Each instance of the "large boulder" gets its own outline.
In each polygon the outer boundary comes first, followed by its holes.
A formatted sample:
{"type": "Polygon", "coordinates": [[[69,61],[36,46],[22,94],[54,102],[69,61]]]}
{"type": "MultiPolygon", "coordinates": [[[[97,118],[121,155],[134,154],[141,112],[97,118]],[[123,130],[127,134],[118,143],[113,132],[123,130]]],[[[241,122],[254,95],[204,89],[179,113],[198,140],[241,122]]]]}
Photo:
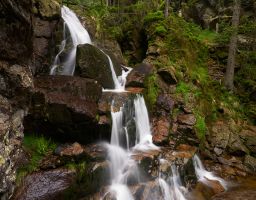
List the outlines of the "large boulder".
{"type": "Polygon", "coordinates": [[[131,71],[127,77],[126,87],[144,87],[144,82],[145,78],[153,72],[153,66],[147,63],[142,63],[134,67],[132,71],[131,71]]]}
{"type": "Polygon", "coordinates": [[[101,87],[95,80],[80,78],[82,77],[60,76],[44,76],[36,78],[35,82],[35,88],[33,92],[32,100],[31,104],[32,104],[29,114],[26,118],[25,123],[25,128],[27,128],[30,133],[35,131],[40,133],[51,134],[51,136],[56,136],[60,139],[76,140],[84,143],[88,143],[98,139],[99,138],[97,126],[97,119],[98,113],[97,104],[101,94],[101,87]]]}
{"type": "Polygon", "coordinates": [[[60,199],[64,198],[63,194],[65,190],[67,190],[72,184],[75,180],[75,171],[73,170],[63,169],[59,168],[61,169],[57,169],[41,172],[37,172],[29,175],[25,178],[21,187],[19,187],[14,197],[12,198],[15,200],[32,200],[36,199],[41,200],[60,199]]]}
{"type": "MultiPolygon", "coordinates": [[[[103,88],[112,89],[115,87],[112,75],[110,64],[110,62],[107,56],[104,52],[90,44],[81,44],[83,45],[78,45],[77,50],[77,57],[75,73],[76,76],[80,76],[85,78],[89,78],[97,80],[103,87],[103,88]]],[[[120,76],[122,72],[121,66],[115,61],[114,56],[110,55],[116,75],[116,76],[120,76]]]]}

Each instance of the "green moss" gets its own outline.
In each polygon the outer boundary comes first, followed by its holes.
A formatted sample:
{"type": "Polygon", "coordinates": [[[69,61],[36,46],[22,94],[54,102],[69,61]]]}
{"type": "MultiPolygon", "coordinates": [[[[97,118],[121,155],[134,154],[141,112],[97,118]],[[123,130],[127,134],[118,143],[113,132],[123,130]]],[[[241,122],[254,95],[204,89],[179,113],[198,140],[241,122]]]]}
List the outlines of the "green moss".
{"type": "Polygon", "coordinates": [[[157,11],[155,12],[151,12],[147,14],[144,18],[144,23],[146,23],[146,24],[162,20],[164,20],[164,15],[162,11],[157,11]]]}
{"type": "Polygon", "coordinates": [[[201,141],[205,139],[205,135],[207,130],[205,119],[206,118],[199,114],[196,114],[196,121],[195,128],[197,136],[201,141]]]}
{"type": "Polygon", "coordinates": [[[157,78],[155,74],[153,74],[149,76],[145,79],[145,85],[146,89],[144,90],[144,94],[145,98],[148,103],[150,109],[152,109],[154,106],[156,102],[159,90],[157,82],[157,78]]]}
{"type": "Polygon", "coordinates": [[[161,35],[165,35],[167,32],[166,28],[162,25],[158,25],[155,30],[155,33],[161,35]]]}
{"type": "Polygon", "coordinates": [[[19,170],[18,168],[17,179],[17,183],[21,183],[20,182],[25,175],[34,171],[37,170],[38,167],[43,157],[55,149],[57,145],[50,140],[43,137],[44,136],[29,135],[25,134],[23,142],[23,146],[26,152],[27,151],[30,155],[30,159],[28,164],[24,166],[22,166],[19,170]]]}

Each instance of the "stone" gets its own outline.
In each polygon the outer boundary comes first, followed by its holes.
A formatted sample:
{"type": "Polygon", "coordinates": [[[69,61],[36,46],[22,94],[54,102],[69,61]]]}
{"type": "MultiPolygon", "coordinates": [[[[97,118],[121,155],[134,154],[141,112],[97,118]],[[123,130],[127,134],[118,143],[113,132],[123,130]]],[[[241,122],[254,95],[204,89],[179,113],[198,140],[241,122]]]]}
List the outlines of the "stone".
{"type": "Polygon", "coordinates": [[[192,126],[196,124],[196,119],[194,115],[192,114],[180,114],[177,119],[179,123],[192,126]]]}
{"type": "Polygon", "coordinates": [[[34,14],[38,16],[43,19],[49,19],[47,20],[58,19],[60,16],[60,5],[58,1],[54,0],[33,0],[33,10],[34,14]]]}
{"type": "Polygon", "coordinates": [[[16,178],[16,170],[21,164],[24,159],[24,155],[21,146],[21,141],[23,137],[23,118],[25,114],[25,111],[21,109],[17,109],[13,108],[8,99],[0,95],[0,193],[1,193],[0,197],[4,199],[9,199],[7,198],[13,194],[16,178]]]}
{"type": "MultiPolygon", "coordinates": [[[[110,54],[112,54],[112,57],[115,57],[118,63],[125,64],[125,61],[122,54],[121,48],[118,42],[110,37],[103,37],[103,40],[102,38],[98,39],[96,39],[95,43],[94,41],[94,45],[103,50],[107,53],[110,54]]],[[[106,34],[105,32],[104,34],[106,34]]]]}
{"type": "Polygon", "coordinates": [[[76,142],[70,145],[66,144],[67,145],[62,145],[58,146],[56,150],[55,149],[55,154],[59,155],[60,156],[69,156],[67,157],[77,156],[81,155],[84,151],[83,147],[78,143],[76,142]]]}
{"type": "Polygon", "coordinates": [[[193,192],[193,195],[191,195],[197,197],[202,196],[202,199],[211,199],[211,197],[217,194],[224,192],[225,190],[221,184],[217,181],[213,180],[207,180],[204,182],[198,182],[193,192]]]}
{"type": "Polygon", "coordinates": [[[31,0],[25,0],[17,1],[11,0],[7,0],[0,3],[1,16],[0,21],[1,26],[0,35],[0,60],[6,60],[10,61],[10,60],[14,63],[21,63],[25,61],[30,57],[32,50],[32,41],[31,39],[33,35],[33,20],[31,12],[30,12],[32,8],[32,4],[31,0]]]}
{"type": "MultiPolygon", "coordinates": [[[[108,89],[114,89],[115,86],[113,81],[112,74],[110,67],[110,64],[107,55],[103,53],[104,52],[94,46],[89,44],[81,44],[83,45],[78,45],[77,50],[77,56],[76,63],[75,76],[79,76],[81,77],[94,79],[98,81],[102,86],[103,88],[108,89]]],[[[120,76],[122,71],[120,64],[116,61],[115,61],[114,57],[111,57],[111,58],[116,75],[116,76],[120,76]]]]}
{"type": "Polygon", "coordinates": [[[164,117],[159,117],[161,118],[157,118],[153,119],[153,126],[152,130],[153,134],[153,138],[152,139],[155,144],[162,144],[166,142],[167,142],[169,135],[170,123],[168,119],[164,117]]]}
{"type": "Polygon", "coordinates": [[[209,137],[207,137],[208,140],[213,147],[222,148],[220,149],[225,149],[227,147],[229,139],[231,132],[229,129],[228,124],[223,121],[218,121],[214,123],[210,129],[210,133],[209,137]]]}
{"type": "Polygon", "coordinates": [[[173,109],[175,104],[174,100],[167,94],[159,94],[157,98],[157,105],[159,109],[163,109],[167,112],[169,113],[172,112],[173,109]]]}
{"type": "Polygon", "coordinates": [[[35,17],[34,28],[34,33],[35,37],[38,37],[51,38],[55,27],[56,27],[57,21],[58,20],[49,21],[43,20],[38,17],[35,17]]]}
{"type": "Polygon", "coordinates": [[[246,126],[248,127],[244,127],[244,128],[239,134],[240,138],[244,141],[243,142],[245,145],[251,152],[256,153],[256,130],[255,126],[246,126]]]}
{"type": "Polygon", "coordinates": [[[229,191],[216,195],[215,196],[210,199],[212,200],[239,200],[243,199],[250,200],[254,200],[256,196],[256,190],[254,189],[241,189],[237,190],[233,190],[229,191]]]}
{"type": "Polygon", "coordinates": [[[178,82],[176,77],[175,74],[175,69],[173,67],[169,67],[167,68],[162,68],[157,71],[157,72],[164,81],[169,84],[174,85],[172,84],[177,84],[177,82],[178,82]]]}
{"type": "Polygon", "coordinates": [[[30,200],[38,199],[39,200],[58,199],[62,199],[63,197],[62,195],[64,191],[70,187],[73,183],[75,179],[75,171],[67,169],[65,169],[59,168],[61,169],[57,169],[40,172],[36,172],[29,175],[25,177],[25,178],[22,185],[18,188],[13,198],[15,200],[19,200],[23,199],[30,200]]]}
{"type": "Polygon", "coordinates": [[[245,146],[237,133],[231,133],[229,138],[228,145],[228,149],[230,153],[241,154],[249,154],[249,149],[245,146]]]}
{"type": "Polygon", "coordinates": [[[144,88],[144,82],[146,77],[152,73],[153,69],[152,65],[151,65],[147,63],[142,63],[137,65],[132,69],[132,70],[127,77],[126,86],[127,87],[140,87],[144,88]]]}
{"type": "Polygon", "coordinates": [[[100,133],[98,127],[96,118],[98,114],[97,104],[102,92],[100,85],[95,80],[80,78],[82,77],[62,76],[42,76],[35,79],[35,88],[32,97],[32,102],[29,114],[24,120],[25,127],[28,132],[37,132],[44,133],[52,137],[57,137],[57,139],[61,139],[65,142],[66,140],[88,143],[98,139],[100,133]]]}
{"type": "Polygon", "coordinates": [[[245,165],[254,172],[256,172],[256,158],[252,156],[248,155],[245,155],[244,161],[244,165],[245,165]]]}

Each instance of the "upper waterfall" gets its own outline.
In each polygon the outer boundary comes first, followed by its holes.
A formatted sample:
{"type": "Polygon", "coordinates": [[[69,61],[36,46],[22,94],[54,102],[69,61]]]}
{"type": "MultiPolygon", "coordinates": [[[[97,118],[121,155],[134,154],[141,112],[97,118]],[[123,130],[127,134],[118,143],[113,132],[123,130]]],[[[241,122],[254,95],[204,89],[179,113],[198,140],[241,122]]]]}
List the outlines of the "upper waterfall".
{"type": "Polygon", "coordinates": [[[75,69],[76,57],[76,49],[77,45],[82,44],[88,43],[91,44],[91,40],[89,35],[86,29],[84,28],[74,12],[64,5],[61,9],[61,14],[62,18],[64,21],[64,25],[63,40],[60,49],[59,53],[55,57],[53,65],[52,65],[50,74],[53,75],[59,74],[62,75],[73,75],[75,69]],[[66,27],[67,27],[71,37],[72,41],[72,46],[71,50],[68,50],[67,54],[64,58],[60,58],[60,55],[64,50],[67,46],[67,41],[66,43],[67,38],[66,33],[66,27]]]}

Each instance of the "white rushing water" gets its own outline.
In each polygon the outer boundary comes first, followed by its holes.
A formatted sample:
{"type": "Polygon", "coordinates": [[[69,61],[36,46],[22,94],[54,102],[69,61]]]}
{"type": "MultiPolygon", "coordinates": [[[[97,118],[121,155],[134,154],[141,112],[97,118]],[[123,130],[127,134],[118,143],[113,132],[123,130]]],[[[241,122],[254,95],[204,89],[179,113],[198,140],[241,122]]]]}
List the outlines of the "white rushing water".
{"type": "Polygon", "coordinates": [[[145,151],[155,149],[159,149],[158,147],[153,144],[152,139],[151,127],[150,125],[148,113],[144,98],[140,95],[137,95],[134,101],[135,113],[136,133],[136,145],[134,148],[138,150],[145,151]]]}
{"type": "Polygon", "coordinates": [[[205,182],[203,183],[208,184],[208,180],[213,180],[217,181],[222,185],[225,190],[227,189],[227,185],[226,181],[221,178],[216,176],[211,172],[207,171],[204,167],[200,159],[197,155],[194,155],[193,159],[193,163],[195,168],[195,172],[198,179],[198,181],[205,182]]]}
{"type": "Polygon", "coordinates": [[[103,52],[108,58],[109,62],[109,64],[111,71],[112,77],[115,87],[114,89],[103,89],[103,92],[126,92],[125,88],[126,80],[127,77],[130,72],[131,72],[132,68],[123,66],[124,69],[125,67],[125,71],[123,68],[122,70],[122,74],[119,76],[117,76],[115,71],[114,68],[113,63],[109,55],[108,55],[103,52]]]}
{"type": "MultiPolygon", "coordinates": [[[[61,15],[64,22],[63,29],[63,37],[58,54],[56,55],[53,63],[51,67],[50,74],[53,75],[73,75],[75,70],[76,58],[77,45],[82,44],[90,44],[92,43],[89,35],[86,29],[82,25],[75,13],[64,5],[61,9],[61,15]],[[67,43],[68,38],[67,37],[67,31],[69,31],[72,41],[72,46],[69,50],[67,43]],[[65,56],[61,55],[65,51],[67,51],[65,56]]],[[[112,60],[108,54],[101,50],[105,54],[108,59],[112,77],[114,84],[115,89],[103,89],[103,91],[124,92],[125,90],[126,77],[132,69],[127,67],[123,67],[127,70],[123,69],[121,75],[117,77],[112,60]]]]}
{"type": "Polygon", "coordinates": [[[55,57],[53,65],[52,65],[50,74],[53,75],[59,74],[60,75],[73,75],[75,69],[76,57],[76,53],[77,45],[86,43],[91,44],[91,40],[89,35],[86,29],[84,28],[74,12],[64,5],[61,9],[61,15],[64,22],[63,41],[62,41],[59,53],[55,57]],[[63,51],[65,50],[67,41],[66,32],[66,27],[70,33],[70,34],[72,41],[72,47],[67,54],[62,60],[60,60],[60,56],[63,51]]]}
{"type": "Polygon", "coordinates": [[[134,199],[127,185],[128,179],[133,178],[133,180],[139,181],[139,172],[135,161],[132,156],[134,154],[133,150],[146,150],[155,149],[159,148],[152,143],[152,137],[150,129],[150,125],[146,107],[144,99],[142,95],[137,95],[134,100],[134,105],[132,108],[134,112],[129,111],[126,113],[135,113],[136,127],[136,132],[138,139],[137,145],[134,140],[135,147],[130,150],[129,145],[129,136],[126,125],[123,119],[125,113],[122,106],[119,111],[115,112],[113,108],[111,108],[112,125],[111,138],[111,143],[106,145],[108,151],[108,156],[110,161],[111,181],[111,185],[108,192],[113,194],[117,200],[132,200],[134,199]],[[126,140],[126,145],[121,143],[126,140]]]}
{"type": "MultiPolygon", "coordinates": [[[[163,198],[165,200],[186,200],[184,193],[186,193],[187,192],[185,187],[182,186],[182,185],[178,171],[175,165],[171,165],[172,176],[168,177],[167,180],[162,179],[164,178],[159,177],[158,181],[162,192],[163,198]]],[[[162,162],[168,162],[165,160],[159,161],[162,162]]]]}

